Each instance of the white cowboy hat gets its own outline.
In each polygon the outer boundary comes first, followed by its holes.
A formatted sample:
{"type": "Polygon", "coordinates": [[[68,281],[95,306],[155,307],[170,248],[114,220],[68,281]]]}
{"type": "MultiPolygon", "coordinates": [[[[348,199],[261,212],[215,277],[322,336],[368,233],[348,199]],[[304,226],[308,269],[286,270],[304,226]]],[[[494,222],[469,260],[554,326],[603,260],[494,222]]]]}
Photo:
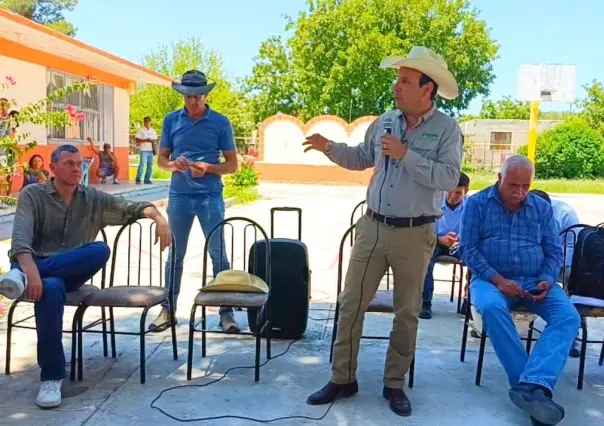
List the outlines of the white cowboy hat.
{"type": "Polygon", "coordinates": [[[390,56],[384,59],[379,66],[382,68],[391,68],[398,69],[402,67],[411,68],[421,72],[435,81],[438,86],[438,95],[445,99],[451,100],[457,98],[459,94],[458,86],[455,78],[448,69],[447,64],[440,56],[430,49],[420,46],[414,46],[406,57],[400,56],[390,56]]]}

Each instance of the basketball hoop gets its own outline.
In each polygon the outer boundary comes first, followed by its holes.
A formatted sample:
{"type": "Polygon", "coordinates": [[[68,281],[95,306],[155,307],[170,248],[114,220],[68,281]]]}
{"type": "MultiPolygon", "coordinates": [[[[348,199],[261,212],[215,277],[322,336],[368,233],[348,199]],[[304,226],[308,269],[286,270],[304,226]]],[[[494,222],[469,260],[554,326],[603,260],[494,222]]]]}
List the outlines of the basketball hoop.
{"type": "Polygon", "coordinates": [[[528,158],[535,164],[536,152],[537,126],[538,119],[539,105],[541,101],[548,102],[564,102],[572,104],[575,100],[576,72],[576,65],[564,64],[523,64],[519,65],[518,101],[531,102],[529,131],[528,136],[528,158]]]}

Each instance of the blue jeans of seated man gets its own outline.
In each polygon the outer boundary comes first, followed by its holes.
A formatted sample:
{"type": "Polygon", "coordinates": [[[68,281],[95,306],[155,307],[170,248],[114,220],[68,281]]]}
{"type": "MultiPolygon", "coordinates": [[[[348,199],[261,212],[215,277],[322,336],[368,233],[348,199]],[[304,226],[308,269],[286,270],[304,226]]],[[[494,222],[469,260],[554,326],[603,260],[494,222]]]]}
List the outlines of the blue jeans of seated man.
{"type": "MultiPolygon", "coordinates": [[[[66,375],[65,366],[66,365],[62,340],[63,316],[66,292],[72,292],[77,290],[94,276],[107,262],[110,256],[110,248],[103,242],[93,242],[81,246],[72,250],[42,259],[35,259],[41,277],[43,286],[41,299],[35,305],[36,330],[38,339],[37,346],[38,363],[41,369],[41,380],[43,381],[63,379],[66,375]]],[[[19,265],[12,266],[21,269],[19,265]]]]}
{"type": "Polygon", "coordinates": [[[429,262],[423,288],[422,299],[424,304],[430,304],[433,298],[434,288],[434,280],[433,273],[437,257],[445,255],[451,256],[459,259],[458,251],[452,255],[449,252],[448,248],[442,245],[437,244],[433,255],[429,262]]]}
{"type": "MultiPolygon", "coordinates": [[[[470,285],[472,303],[482,317],[483,325],[499,360],[507,374],[509,382],[512,387],[521,382],[531,383],[545,387],[553,392],[556,383],[565,366],[571,346],[575,338],[580,322],[579,314],[559,285],[554,285],[549,291],[544,302],[534,302],[529,299],[512,299],[505,296],[490,282],[474,279],[470,285]],[[530,355],[527,355],[512,318],[510,309],[520,302],[532,312],[542,318],[547,325],[537,341],[530,355]]],[[[526,290],[533,288],[537,283],[522,286],[526,290]]]]}
{"type": "Polygon", "coordinates": [[[146,171],[145,175],[144,182],[150,182],[153,166],[153,161],[154,157],[152,151],[140,151],[140,160],[137,171],[136,178],[136,182],[140,182],[143,174],[143,170],[146,165],[146,171]]]}
{"type": "MultiPolygon", "coordinates": [[[[171,284],[170,261],[168,256],[165,270],[166,288],[170,289],[172,284],[174,285],[174,308],[176,309],[178,296],[180,291],[183,271],[183,263],[186,252],[189,236],[194,219],[196,216],[206,239],[214,227],[224,219],[225,207],[222,193],[213,194],[177,195],[170,194],[168,204],[167,213],[170,226],[174,239],[176,252],[175,281],[171,284]]],[[[222,231],[218,230],[214,234],[209,242],[209,255],[211,259],[213,268],[214,277],[221,271],[230,269],[222,231]]],[[[221,307],[219,313],[233,312],[232,308],[221,307]]],[[[194,264],[198,269],[203,259],[203,252],[199,261],[194,264]]],[[[165,303],[162,308],[169,309],[169,305],[165,303]]],[[[171,246],[169,257],[173,248],[171,246]]]]}

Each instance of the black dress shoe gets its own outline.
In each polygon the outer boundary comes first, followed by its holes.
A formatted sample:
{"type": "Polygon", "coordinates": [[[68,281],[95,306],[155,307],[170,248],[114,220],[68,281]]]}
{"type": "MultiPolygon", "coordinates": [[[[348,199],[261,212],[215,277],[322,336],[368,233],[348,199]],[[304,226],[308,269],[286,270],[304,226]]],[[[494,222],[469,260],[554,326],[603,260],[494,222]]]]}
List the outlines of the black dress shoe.
{"type": "Polygon", "coordinates": [[[390,409],[396,414],[400,416],[407,417],[411,415],[412,411],[411,405],[410,401],[402,389],[396,389],[384,387],[383,390],[383,394],[384,398],[390,401],[390,409]]]}
{"type": "Polygon", "coordinates": [[[421,319],[430,319],[432,318],[432,314],[431,305],[430,303],[424,303],[420,312],[419,317],[421,319]]]}
{"type": "Polygon", "coordinates": [[[352,396],[358,392],[358,381],[343,385],[336,384],[331,381],[320,390],[309,396],[307,400],[307,404],[312,405],[321,405],[333,403],[338,398],[352,396]]]}
{"type": "Polygon", "coordinates": [[[551,393],[545,388],[529,383],[521,383],[509,390],[509,396],[511,400],[516,406],[530,415],[534,424],[534,420],[546,425],[556,425],[565,417],[565,411],[563,407],[555,403],[551,398],[551,393]]]}

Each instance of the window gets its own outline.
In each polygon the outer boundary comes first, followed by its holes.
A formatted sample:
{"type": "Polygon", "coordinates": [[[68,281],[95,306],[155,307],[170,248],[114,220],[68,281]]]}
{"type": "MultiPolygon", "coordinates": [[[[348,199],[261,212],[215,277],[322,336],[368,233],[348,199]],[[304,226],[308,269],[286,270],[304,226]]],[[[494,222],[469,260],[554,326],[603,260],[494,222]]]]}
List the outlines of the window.
{"type": "Polygon", "coordinates": [[[512,132],[491,132],[490,145],[490,150],[495,150],[499,151],[510,150],[512,141],[512,132]]]}
{"type": "MultiPolygon", "coordinates": [[[[93,139],[96,144],[105,142],[113,144],[114,102],[113,87],[101,84],[92,87],[87,91],[76,92],[63,99],[57,99],[51,107],[52,111],[64,110],[70,104],[76,107],[77,111],[85,113],[85,119],[81,121],[74,120],[71,124],[63,128],[58,128],[53,126],[49,127],[49,138],[54,139],[85,142],[88,137],[93,139]]],[[[54,70],[47,70],[47,94],[76,82],[84,80],[82,78],[54,70]]]]}

